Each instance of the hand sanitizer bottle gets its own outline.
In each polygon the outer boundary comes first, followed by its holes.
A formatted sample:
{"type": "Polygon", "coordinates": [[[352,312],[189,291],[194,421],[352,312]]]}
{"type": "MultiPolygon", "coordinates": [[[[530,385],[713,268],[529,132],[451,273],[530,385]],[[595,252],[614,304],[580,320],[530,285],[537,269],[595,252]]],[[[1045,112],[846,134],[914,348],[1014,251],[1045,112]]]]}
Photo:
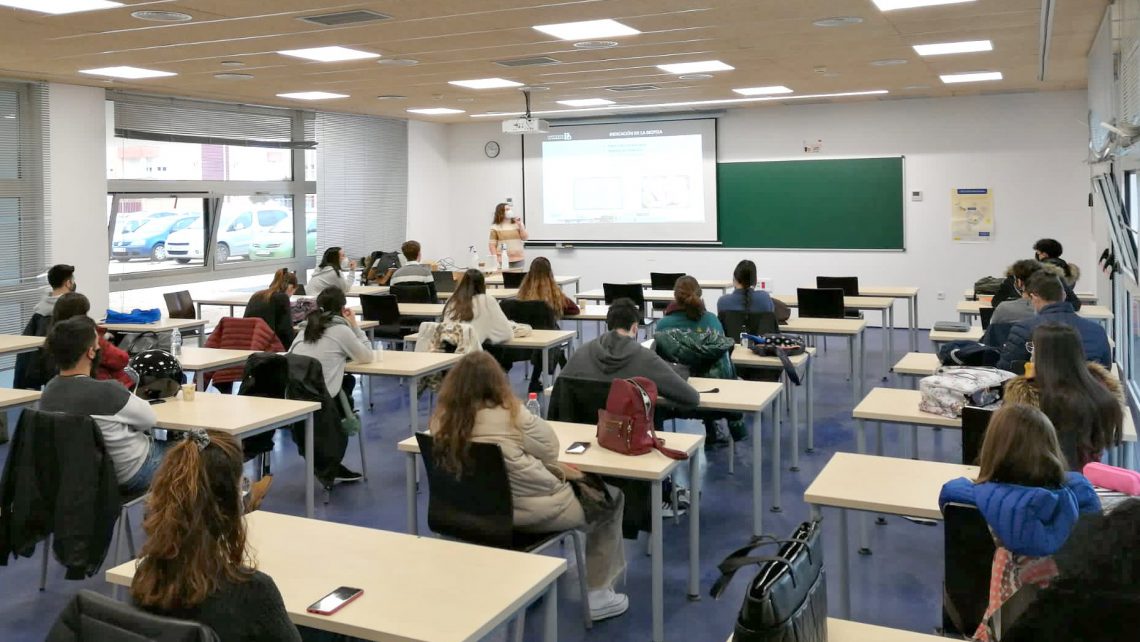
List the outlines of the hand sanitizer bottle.
{"type": "Polygon", "coordinates": [[[501,269],[505,270],[509,268],[509,256],[506,243],[501,243],[500,257],[501,269]]]}

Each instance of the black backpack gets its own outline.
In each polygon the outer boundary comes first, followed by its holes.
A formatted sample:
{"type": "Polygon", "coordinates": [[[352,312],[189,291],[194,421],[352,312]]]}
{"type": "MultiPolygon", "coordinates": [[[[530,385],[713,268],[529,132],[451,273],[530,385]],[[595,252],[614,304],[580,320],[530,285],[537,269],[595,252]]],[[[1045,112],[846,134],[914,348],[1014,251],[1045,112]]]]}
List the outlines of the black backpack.
{"type": "Polygon", "coordinates": [[[400,267],[398,252],[391,252],[377,251],[370,254],[369,261],[365,274],[367,283],[373,283],[384,276],[389,269],[396,269],[400,267]]]}
{"type": "Polygon", "coordinates": [[[995,367],[1000,358],[1000,350],[977,342],[964,340],[947,342],[940,347],[938,353],[939,360],[942,365],[959,366],[974,366],[995,367]]]}

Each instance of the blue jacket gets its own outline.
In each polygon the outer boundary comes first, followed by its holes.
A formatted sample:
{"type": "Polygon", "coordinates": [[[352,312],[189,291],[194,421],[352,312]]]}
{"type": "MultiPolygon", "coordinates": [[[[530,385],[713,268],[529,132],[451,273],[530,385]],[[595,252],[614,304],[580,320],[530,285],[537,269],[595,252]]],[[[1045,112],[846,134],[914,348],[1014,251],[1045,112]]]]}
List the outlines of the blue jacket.
{"type": "Polygon", "coordinates": [[[1087,361],[1094,361],[1107,368],[1111,368],[1112,361],[1111,350],[1105,330],[1099,323],[1079,316],[1070,304],[1063,302],[1049,304],[1042,308],[1034,317],[1013,324],[1001,349],[1001,356],[996,367],[1010,371],[1014,361],[1029,361],[1030,355],[1024,344],[1032,339],[1032,335],[1037,326],[1046,323],[1058,323],[1073,327],[1080,334],[1087,361]]]}
{"type": "Polygon", "coordinates": [[[1016,554],[1041,557],[1055,554],[1065,542],[1081,514],[1101,511],[1100,501],[1090,482],[1079,473],[1069,472],[1063,487],[1058,489],[1041,488],[991,482],[977,484],[963,477],[945,483],[939,497],[940,509],[948,503],[958,503],[976,506],[1002,546],[1016,554]]]}

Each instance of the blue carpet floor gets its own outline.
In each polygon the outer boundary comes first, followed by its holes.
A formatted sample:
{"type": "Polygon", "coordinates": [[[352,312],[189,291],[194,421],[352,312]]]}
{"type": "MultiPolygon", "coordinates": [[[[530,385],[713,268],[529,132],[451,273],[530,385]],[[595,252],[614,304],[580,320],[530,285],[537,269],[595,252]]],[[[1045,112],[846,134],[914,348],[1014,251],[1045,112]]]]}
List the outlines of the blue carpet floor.
{"type": "MultiPolygon", "coordinates": [[[[751,440],[737,447],[736,475],[727,474],[727,449],[709,451],[701,514],[701,601],[686,599],[688,528],[685,518],[678,524],[665,520],[665,629],[668,640],[692,642],[723,642],[730,634],[751,572],[741,572],[720,600],[713,601],[706,593],[717,576],[716,566],[723,557],[749,540],[751,491],[751,440]]],[[[873,556],[852,555],[853,620],[930,633],[940,624],[942,529],[894,518],[871,530],[873,556]]],[[[364,413],[370,478],[367,483],[338,486],[329,505],[317,505],[317,518],[395,531],[404,531],[404,466],[393,444],[409,434],[406,394],[393,379],[377,380],[373,391],[374,411],[364,413]]],[[[783,537],[810,514],[802,493],[835,451],[855,451],[851,382],[847,380],[846,342],[831,340],[827,352],[820,351],[816,373],[816,452],[801,455],[799,472],[787,471],[791,434],[784,420],[782,513],[770,513],[768,424],[764,429],[765,532],[783,537]]],[[[82,581],[65,581],[60,565],[51,563],[47,591],[37,591],[39,559],[18,559],[0,568],[0,640],[7,642],[40,642],[58,613],[76,591],[86,588],[109,593],[109,586],[98,576],[82,581]]],[[[624,616],[599,623],[588,633],[578,618],[579,604],[569,583],[559,592],[560,640],[572,642],[583,640],[649,640],[651,631],[650,566],[644,535],[638,542],[627,541],[628,573],[619,589],[630,595],[630,609],[624,616]]],[[[273,460],[276,481],[262,508],[274,512],[303,515],[303,464],[291,442],[279,434],[273,460]]],[[[920,432],[919,452],[922,459],[952,461],[961,456],[957,431],[920,432]]],[[[881,331],[867,331],[867,386],[909,387],[908,380],[882,382],[881,331]]],[[[886,455],[909,456],[909,428],[885,425],[886,455]]],[[[836,514],[825,509],[825,537],[827,559],[837,560],[837,536],[826,528],[836,514]]],[[[528,619],[526,640],[539,639],[540,613],[535,611],[528,619]]],[[[895,360],[905,352],[906,334],[900,330],[894,336],[895,360]]],[[[511,372],[517,392],[525,391],[520,365],[511,372]]],[[[838,594],[834,572],[830,577],[829,601],[837,605],[838,594]]],[[[356,445],[351,444],[346,462],[357,469],[356,445]]],[[[421,492],[420,521],[426,519],[426,495],[421,492]]],[[[429,412],[425,403],[420,412],[422,426],[429,412]]],[[[573,566],[566,581],[577,582],[573,566]]],[[[0,446],[0,458],[6,458],[7,446],[0,446]]],[[[441,617],[446,615],[448,605],[440,604],[441,617]]],[[[921,349],[931,350],[924,335],[921,349]]]]}

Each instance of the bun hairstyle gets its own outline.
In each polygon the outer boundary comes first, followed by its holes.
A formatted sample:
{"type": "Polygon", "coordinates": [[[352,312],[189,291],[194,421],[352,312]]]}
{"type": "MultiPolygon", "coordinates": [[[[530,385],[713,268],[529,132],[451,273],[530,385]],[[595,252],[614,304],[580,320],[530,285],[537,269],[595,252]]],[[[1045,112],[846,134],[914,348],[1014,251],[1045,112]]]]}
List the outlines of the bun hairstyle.
{"type": "Polygon", "coordinates": [[[697,281],[694,277],[686,275],[679,278],[675,283],[674,292],[675,301],[689,319],[695,321],[699,320],[706,310],[702,297],[702,290],[697,281]]]}

